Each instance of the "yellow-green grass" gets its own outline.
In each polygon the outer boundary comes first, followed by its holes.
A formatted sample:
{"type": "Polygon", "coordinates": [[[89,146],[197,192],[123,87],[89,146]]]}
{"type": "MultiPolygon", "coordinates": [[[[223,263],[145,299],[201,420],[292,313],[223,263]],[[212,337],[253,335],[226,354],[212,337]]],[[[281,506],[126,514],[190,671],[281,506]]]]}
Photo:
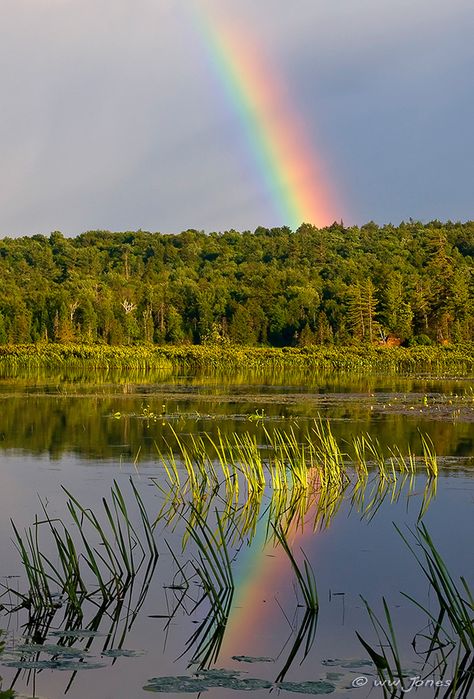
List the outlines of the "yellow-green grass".
{"type": "Polygon", "coordinates": [[[202,345],[157,345],[115,346],[100,344],[67,344],[39,343],[32,344],[0,346],[0,367],[59,366],[70,364],[86,363],[93,367],[135,369],[140,368],[193,369],[197,368],[220,369],[237,369],[243,366],[249,369],[260,369],[275,367],[309,369],[325,371],[373,371],[412,372],[421,371],[466,373],[474,369],[474,342],[457,345],[404,348],[400,347],[386,347],[373,345],[289,347],[278,348],[241,346],[228,344],[202,345]]]}

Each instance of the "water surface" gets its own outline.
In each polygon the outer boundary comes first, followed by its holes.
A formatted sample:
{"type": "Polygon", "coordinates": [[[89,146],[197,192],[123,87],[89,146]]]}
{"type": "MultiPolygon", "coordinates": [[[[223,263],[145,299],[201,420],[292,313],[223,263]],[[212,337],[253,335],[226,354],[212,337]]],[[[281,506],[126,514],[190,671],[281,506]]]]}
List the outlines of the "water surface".
{"type": "MultiPolygon", "coordinates": [[[[57,697],[145,697],[150,678],[183,675],[189,677],[202,666],[233,671],[236,682],[249,677],[269,682],[275,692],[297,697],[294,686],[280,683],[327,682],[337,697],[367,697],[377,675],[354,631],[375,644],[376,638],[360,595],[381,615],[383,595],[393,612],[402,656],[407,668],[420,669],[410,643],[427,622],[422,613],[400,593],[404,591],[429,605],[428,586],[414,558],[395,529],[394,522],[410,537],[407,527],[415,529],[422,507],[427,506],[423,519],[456,580],[461,574],[472,580],[473,564],[471,538],[474,485],[473,380],[467,377],[325,376],[298,373],[184,376],[104,374],[89,376],[65,371],[60,375],[36,374],[2,378],[0,385],[0,464],[3,484],[0,493],[0,552],[3,576],[23,576],[3,582],[24,591],[27,586],[13,542],[10,517],[20,529],[31,525],[44,502],[50,517],[68,518],[63,486],[82,502],[99,513],[115,479],[129,497],[131,477],[150,513],[162,513],[155,530],[160,559],[150,575],[142,568],[129,603],[133,609],[141,602],[136,617],[109,609],[97,625],[101,635],[61,639],[74,648],[89,650],[79,663],[104,666],[78,670],[35,668],[30,664],[52,657],[47,652],[21,657],[27,669],[2,666],[3,688],[11,685],[28,696],[57,697]],[[226,601],[226,619],[216,659],[203,663],[210,634],[193,637],[203,621],[212,617],[213,608],[195,572],[200,552],[186,531],[191,516],[189,508],[166,505],[166,476],[157,453],[177,448],[176,437],[185,441],[193,435],[208,433],[214,438],[250,432],[265,450],[268,430],[292,431],[301,442],[318,417],[330,418],[333,431],[340,444],[349,444],[354,435],[369,432],[385,451],[394,446],[421,454],[421,433],[430,435],[439,456],[440,473],[434,488],[422,472],[414,480],[399,478],[395,487],[382,487],[372,471],[364,498],[354,490],[354,482],[331,500],[316,491],[284,500],[268,486],[259,498],[249,499],[243,488],[229,521],[234,528],[229,543],[235,589],[226,601]],[[314,570],[320,601],[318,618],[308,622],[293,568],[281,547],[275,544],[270,524],[276,511],[295,513],[289,526],[289,541],[300,563],[303,549],[314,570]],[[351,688],[352,681],[361,676],[368,678],[365,688],[351,688]],[[188,577],[189,589],[183,590],[183,577],[188,577]]],[[[8,630],[8,662],[22,646],[28,614],[25,609],[0,618],[0,627],[8,630]]],[[[229,509],[224,486],[217,494],[203,494],[210,527],[229,509]]],[[[64,625],[60,610],[42,630],[41,644],[55,644],[64,625]]],[[[247,696],[247,690],[209,687],[207,697],[247,696]]],[[[83,624],[90,622],[97,610],[91,604],[85,611],[83,624]]],[[[268,696],[268,687],[250,690],[250,696],[268,696]]],[[[52,542],[45,535],[42,543],[47,554],[52,542]]],[[[418,696],[433,696],[433,690],[419,690],[418,696]]],[[[163,696],[178,696],[167,690],[163,696]]]]}

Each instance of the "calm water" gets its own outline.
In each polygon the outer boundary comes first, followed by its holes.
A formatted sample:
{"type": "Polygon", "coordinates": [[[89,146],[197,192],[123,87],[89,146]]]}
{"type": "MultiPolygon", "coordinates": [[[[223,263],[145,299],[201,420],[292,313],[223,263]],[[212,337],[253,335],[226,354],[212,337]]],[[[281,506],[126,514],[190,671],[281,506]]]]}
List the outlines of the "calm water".
{"type": "MultiPolygon", "coordinates": [[[[64,639],[64,610],[25,629],[29,614],[24,610],[0,617],[0,628],[7,630],[7,651],[1,671],[4,689],[11,685],[28,697],[142,697],[151,677],[190,676],[201,666],[234,671],[236,681],[248,678],[267,680],[274,693],[298,697],[286,683],[326,681],[336,697],[384,696],[373,684],[377,676],[355,634],[356,630],[375,647],[377,642],[361,594],[382,618],[382,595],[390,606],[404,666],[417,674],[421,660],[413,652],[411,640],[426,624],[426,616],[400,593],[404,592],[433,607],[426,580],[393,525],[415,528],[421,508],[427,506],[423,520],[456,579],[463,575],[472,581],[472,508],[474,501],[474,380],[464,377],[368,377],[244,374],[232,376],[96,375],[40,373],[0,379],[0,549],[2,582],[24,593],[27,586],[12,538],[11,518],[20,530],[31,525],[43,502],[50,517],[70,522],[63,487],[99,514],[114,480],[119,483],[139,524],[128,480],[132,479],[153,520],[160,514],[155,531],[159,554],[156,568],[147,571],[144,564],[127,599],[98,617],[96,605],[85,607],[80,629],[92,623],[101,635],[64,639]],[[265,430],[292,430],[301,442],[319,415],[330,418],[334,434],[343,446],[359,433],[369,432],[386,451],[390,446],[421,453],[420,432],[430,435],[439,456],[440,473],[434,490],[421,472],[413,482],[399,478],[395,487],[381,486],[373,473],[363,499],[351,483],[341,495],[314,493],[305,498],[281,500],[268,487],[261,497],[248,500],[244,489],[226,520],[230,527],[228,546],[235,588],[223,604],[226,623],[222,624],[195,571],[200,568],[198,547],[186,533],[192,510],[166,501],[166,475],[156,452],[176,448],[176,435],[185,440],[204,431],[214,437],[251,432],[264,449],[267,442],[265,430]],[[320,602],[319,615],[308,622],[292,566],[282,548],[274,544],[269,523],[277,512],[297,512],[289,524],[289,541],[300,562],[302,547],[315,572],[320,602]],[[88,653],[77,660],[84,670],[39,668],[34,664],[54,657],[53,650],[19,655],[25,634],[46,645],[61,642],[88,653]],[[367,685],[352,689],[352,681],[363,676],[367,685]],[[22,661],[20,670],[5,663],[22,661]],[[210,648],[215,651],[211,661],[205,657],[210,648]],[[199,626],[210,619],[209,629],[199,626]]],[[[197,504],[208,512],[207,521],[214,531],[217,511],[230,513],[223,486],[213,497],[204,493],[197,504]]],[[[268,696],[271,688],[209,688],[208,697],[268,696]]],[[[45,527],[41,528],[42,546],[47,556],[53,549],[45,527]]],[[[416,696],[434,696],[434,689],[423,689],[416,696]]],[[[1,601],[13,604],[13,592],[1,601]]]]}

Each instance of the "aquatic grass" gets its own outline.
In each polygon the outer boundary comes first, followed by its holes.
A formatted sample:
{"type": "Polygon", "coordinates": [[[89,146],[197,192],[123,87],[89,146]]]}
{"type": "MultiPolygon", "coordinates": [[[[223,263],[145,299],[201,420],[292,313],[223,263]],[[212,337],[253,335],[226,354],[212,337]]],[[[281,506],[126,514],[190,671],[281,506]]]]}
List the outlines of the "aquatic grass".
{"type": "Polygon", "coordinates": [[[317,612],[319,608],[319,603],[315,577],[314,572],[306,555],[302,549],[304,569],[299,566],[290,548],[286,534],[282,527],[278,525],[272,525],[276,538],[289,558],[302,594],[307,610],[313,612],[317,612]]]}
{"type": "Polygon", "coordinates": [[[228,546],[230,528],[225,533],[221,518],[216,509],[215,514],[217,525],[217,531],[213,532],[206,519],[199,512],[194,509],[195,521],[187,525],[190,535],[198,547],[199,551],[199,558],[202,565],[198,567],[197,571],[206,587],[214,595],[215,589],[232,589],[234,584],[228,546]],[[208,573],[212,572],[212,578],[208,573]]]}
{"type": "Polygon", "coordinates": [[[325,421],[320,417],[315,421],[311,432],[311,436],[308,436],[308,442],[311,446],[317,468],[319,469],[321,480],[323,487],[331,483],[336,483],[342,488],[349,478],[346,472],[344,461],[344,455],[339,446],[332,432],[329,419],[325,421]]]}
{"type": "Polygon", "coordinates": [[[255,494],[264,490],[266,482],[263,460],[256,441],[256,436],[247,432],[241,435],[233,434],[233,442],[230,446],[230,452],[238,470],[244,476],[249,494],[255,494]]]}
{"type": "Polygon", "coordinates": [[[436,498],[437,490],[437,478],[428,478],[426,481],[419,513],[417,519],[418,524],[422,519],[427,511],[433,499],[436,498]]]}
{"type": "Polygon", "coordinates": [[[27,622],[22,627],[22,637],[27,641],[14,649],[18,656],[9,664],[18,668],[13,684],[22,670],[26,670],[29,676],[34,676],[35,670],[48,668],[73,671],[65,690],[66,694],[80,669],[92,669],[92,663],[85,667],[75,664],[77,660],[89,657],[88,650],[97,637],[101,643],[104,638],[101,654],[106,655],[108,648],[115,648],[119,653],[144,603],[153,577],[156,560],[149,560],[146,570],[140,577],[140,585],[134,586],[139,580],[134,576],[124,588],[117,589],[104,601],[97,600],[92,593],[84,599],[80,611],[74,601],[65,596],[64,604],[60,602],[60,596],[53,593],[53,599],[59,603],[47,607],[29,608],[27,622]],[[75,644],[85,642],[85,647],[71,647],[75,644]],[[83,620],[90,615],[91,610],[93,614],[87,623],[83,620]],[[40,654],[45,654],[52,657],[45,659],[40,654]]]}
{"type": "Polygon", "coordinates": [[[433,443],[431,439],[428,435],[421,435],[421,439],[423,451],[423,456],[426,469],[430,477],[436,477],[438,474],[438,466],[437,459],[433,443]]]}
{"type": "MultiPolygon", "coordinates": [[[[170,446],[168,455],[160,454],[160,459],[167,476],[166,484],[152,479],[165,498],[157,517],[157,521],[164,516],[170,521],[191,502],[196,510],[203,514],[215,497],[221,499],[229,511],[241,501],[253,503],[246,510],[251,513],[269,488],[272,494],[273,522],[278,511],[282,517],[287,507],[293,510],[293,517],[298,506],[303,517],[307,510],[302,503],[317,493],[319,502],[314,528],[327,526],[339,507],[344,493],[356,475],[352,501],[364,515],[373,517],[386,497],[393,503],[398,500],[409,478],[409,494],[412,490],[415,476],[425,461],[425,457],[416,458],[409,447],[406,457],[398,445],[389,450],[389,455],[386,459],[378,442],[365,433],[352,440],[353,455],[343,452],[332,432],[330,422],[319,418],[300,442],[292,428],[287,433],[279,429],[270,430],[264,424],[265,445],[259,449],[255,436],[246,432],[226,437],[219,432],[216,439],[207,434],[190,437],[190,444],[171,427],[175,440],[174,451],[170,446]],[[374,467],[376,482],[369,478],[374,467]],[[244,488],[246,498],[240,498],[244,488]],[[287,504],[287,495],[292,505],[287,504]]],[[[430,487],[430,498],[424,497],[422,517],[437,488],[430,487]]],[[[429,460],[436,462],[434,447],[429,446],[429,460]]],[[[428,472],[430,479],[436,477],[432,467],[428,472]]]]}
{"type": "Polygon", "coordinates": [[[351,505],[355,507],[362,517],[370,521],[374,518],[384,501],[388,498],[392,504],[399,501],[400,495],[404,492],[408,480],[407,498],[412,494],[414,481],[404,472],[401,477],[393,480],[383,479],[373,479],[370,481],[366,481],[361,488],[359,480],[356,484],[351,495],[351,505]]]}
{"type": "MultiPolygon", "coordinates": [[[[327,486],[319,490],[316,505],[313,526],[313,530],[329,528],[330,524],[342,505],[347,488],[349,487],[349,483],[346,483],[341,487],[338,482],[327,486]]],[[[356,483],[356,488],[363,482],[359,480],[356,483]]]]}
{"type": "Polygon", "coordinates": [[[186,654],[192,647],[196,646],[190,664],[198,664],[200,669],[208,666],[217,659],[223,639],[232,603],[234,591],[234,582],[229,551],[229,542],[236,526],[230,521],[230,525],[225,530],[222,519],[216,509],[215,514],[217,528],[214,532],[207,522],[206,518],[201,517],[200,512],[195,512],[195,520],[191,525],[188,521],[187,525],[191,537],[197,546],[198,554],[192,564],[201,583],[204,592],[203,596],[196,604],[193,611],[206,599],[210,602],[210,611],[187,642],[182,655],[186,654]]]}
{"type": "MultiPolygon", "coordinates": [[[[229,518],[231,515],[235,528],[235,533],[231,544],[236,545],[240,543],[246,538],[251,541],[255,535],[260,514],[261,504],[261,499],[254,497],[252,498],[247,498],[242,506],[232,509],[232,513],[229,512],[229,518]]],[[[227,517],[227,508],[225,514],[227,517]]]]}
{"type": "Polygon", "coordinates": [[[360,642],[369,654],[371,659],[375,665],[379,674],[384,678],[384,672],[387,672],[389,680],[393,683],[396,678],[402,683],[405,675],[403,670],[397,643],[394,627],[388,606],[385,598],[382,598],[384,613],[387,624],[387,629],[379,620],[369,605],[366,599],[361,596],[378,639],[378,649],[380,649],[380,653],[368,644],[356,630],[356,635],[360,642]]]}
{"type": "MultiPolygon", "coordinates": [[[[446,634],[451,638],[450,633],[453,633],[455,639],[460,641],[466,652],[474,652],[474,603],[472,594],[465,578],[460,577],[462,588],[459,588],[453,579],[444,561],[435,546],[425,525],[421,522],[417,527],[416,532],[411,532],[422,553],[421,557],[398,527],[394,525],[397,531],[414,556],[435,593],[442,615],[441,621],[446,618],[450,625],[452,632],[446,634]]],[[[433,615],[424,607],[407,595],[404,595],[416,604],[435,621],[433,615]]],[[[441,622],[437,619],[436,623],[438,628],[442,628],[441,622]]]]}
{"type": "MultiPolygon", "coordinates": [[[[26,573],[29,585],[28,595],[21,595],[24,606],[43,607],[53,607],[53,594],[50,587],[52,580],[51,575],[46,572],[45,565],[45,556],[40,552],[38,537],[38,528],[39,524],[38,517],[35,515],[35,524],[25,530],[25,539],[24,541],[13,521],[11,522],[15,537],[14,542],[17,549],[20,555],[21,562],[26,573]]],[[[20,596],[16,591],[9,589],[12,593],[20,596]]]]}
{"type": "Polygon", "coordinates": [[[272,348],[209,344],[201,345],[143,345],[129,346],[125,345],[36,343],[38,344],[0,345],[0,367],[12,368],[79,366],[143,370],[160,369],[167,371],[181,371],[185,369],[227,370],[245,367],[252,370],[299,369],[345,372],[360,374],[372,371],[397,373],[434,371],[439,372],[470,372],[474,366],[474,343],[466,343],[454,346],[411,347],[353,346],[321,346],[272,348]]]}
{"type": "Polygon", "coordinates": [[[77,614],[82,615],[82,603],[87,595],[87,587],[83,579],[80,568],[79,557],[73,540],[67,528],[60,519],[52,520],[49,516],[45,504],[40,500],[45,519],[44,522],[48,525],[56,546],[56,551],[62,571],[58,570],[52,563],[50,559],[48,559],[39,551],[40,555],[48,564],[49,568],[55,572],[55,583],[60,589],[62,594],[66,595],[70,604],[75,608],[77,614]],[[60,530],[56,525],[58,522],[60,530]]]}
{"type": "Polygon", "coordinates": [[[227,500],[229,502],[235,500],[236,504],[239,499],[239,481],[237,468],[234,460],[229,458],[229,445],[227,440],[224,440],[220,430],[218,430],[218,441],[213,440],[210,434],[206,434],[207,439],[214,449],[220,467],[222,472],[226,490],[227,500]]]}
{"type": "Polygon", "coordinates": [[[416,462],[416,458],[409,445],[408,452],[406,456],[402,453],[400,448],[397,444],[395,447],[389,449],[390,458],[394,471],[395,469],[403,473],[415,474],[417,470],[416,462]]]}
{"type": "Polygon", "coordinates": [[[295,639],[291,647],[286,660],[275,681],[277,683],[283,682],[285,677],[296,659],[301,648],[303,647],[303,652],[300,666],[308,656],[313,646],[316,635],[318,620],[318,610],[314,611],[306,608],[303,618],[296,634],[295,639]]]}
{"type": "Polygon", "coordinates": [[[187,641],[185,648],[180,657],[188,653],[193,648],[193,652],[189,662],[189,666],[197,665],[199,669],[207,668],[217,661],[225,634],[227,624],[232,606],[234,592],[233,588],[229,588],[218,591],[217,597],[213,597],[210,601],[210,609],[195,631],[187,641]]]}
{"type": "MultiPolygon", "coordinates": [[[[379,477],[382,481],[389,477],[389,473],[388,469],[389,463],[387,463],[383,454],[379,443],[377,439],[370,436],[370,434],[360,435],[363,445],[363,451],[366,465],[369,463],[373,464],[377,468],[379,477]]],[[[391,465],[391,474],[393,478],[393,461],[391,465]]]]}
{"type": "Polygon", "coordinates": [[[80,540],[76,543],[67,525],[62,520],[50,518],[45,505],[40,500],[44,515],[42,521],[36,515],[34,525],[26,529],[23,537],[13,522],[14,541],[20,556],[29,584],[27,595],[19,595],[23,605],[39,609],[61,606],[59,600],[65,595],[69,608],[73,607],[77,615],[82,615],[82,604],[86,599],[91,601],[99,591],[104,602],[110,601],[120,589],[122,593],[134,578],[146,559],[155,562],[159,554],[154,540],[152,525],[142,500],[135,485],[130,481],[134,504],[137,509],[142,526],[140,533],[132,523],[130,513],[119,485],[114,480],[110,502],[104,497],[102,501],[108,531],[91,509],[83,506],[70,492],[63,488],[68,497],[67,508],[80,540]],[[54,553],[48,556],[43,551],[38,532],[46,526],[52,539],[54,553]],[[82,560],[93,575],[92,585],[84,576],[81,566],[82,560]],[[83,545],[84,551],[78,548],[79,541],[83,545]]]}
{"type": "MultiPolygon", "coordinates": [[[[396,530],[415,558],[435,595],[438,605],[438,611],[428,608],[406,593],[401,593],[425,614],[428,621],[427,629],[415,634],[412,643],[413,650],[424,659],[422,671],[427,671],[430,676],[437,670],[443,678],[451,668],[452,680],[445,696],[455,697],[467,697],[474,680],[474,601],[469,585],[464,577],[460,578],[461,586],[456,584],[424,524],[420,523],[411,533],[416,545],[416,549],[396,525],[396,530]],[[427,648],[419,649],[419,639],[428,643],[427,648]],[[454,657],[449,666],[449,660],[454,652],[454,657]]],[[[357,637],[368,653],[375,665],[380,678],[384,680],[388,677],[392,683],[396,677],[400,683],[400,697],[404,694],[403,680],[407,673],[403,671],[394,626],[386,600],[383,598],[385,624],[379,620],[366,600],[362,598],[377,636],[378,643],[377,648],[367,643],[358,632],[357,637]]]]}
{"type": "Polygon", "coordinates": [[[352,442],[352,446],[354,454],[354,462],[358,477],[360,481],[368,476],[368,469],[366,457],[366,440],[365,435],[358,435],[353,438],[352,442]]]}

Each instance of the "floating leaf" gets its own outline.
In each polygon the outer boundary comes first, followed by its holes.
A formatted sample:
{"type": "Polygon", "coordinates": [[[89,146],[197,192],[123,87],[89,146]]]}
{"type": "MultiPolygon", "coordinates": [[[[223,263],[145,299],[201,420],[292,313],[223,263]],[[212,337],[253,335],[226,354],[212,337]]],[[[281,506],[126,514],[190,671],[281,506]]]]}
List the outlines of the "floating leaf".
{"type": "Polygon", "coordinates": [[[144,655],[146,651],[140,650],[131,650],[123,649],[117,648],[119,649],[110,649],[102,652],[102,655],[115,658],[122,657],[138,657],[144,655]]]}
{"type": "Polygon", "coordinates": [[[327,672],[326,675],[326,679],[330,681],[337,681],[343,678],[344,677],[344,673],[336,672],[327,672]]]}
{"type": "Polygon", "coordinates": [[[50,669],[64,671],[72,671],[96,669],[106,667],[103,663],[91,662],[82,662],[78,660],[59,659],[55,660],[40,660],[34,661],[32,660],[2,661],[5,666],[21,669],[31,669],[35,670],[50,669]]]}
{"type": "Polygon", "coordinates": [[[373,666],[371,661],[362,659],[363,660],[351,660],[345,661],[341,663],[341,667],[347,669],[356,669],[363,668],[369,666],[369,667],[373,666]]]}
{"type": "Polygon", "coordinates": [[[97,631],[86,629],[67,629],[69,630],[58,631],[54,631],[49,634],[52,636],[58,637],[73,638],[78,638],[76,637],[86,638],[98,636],[103,636],[108,635],[97,631]]]}
{"type": "Polygon", "coordinates": [[[149,684],[142,688],[147,691],[162,692],[189,693],[207,691],[208,689],[218,687],[240,691],[252,691],[260,689],[269,689],[273,686],[271,682],[255,678],[242,678],[239,672],[222,669],[200,671],[195,677],[182,676],[154,678],[149,680],[149,684]]]}
{"type": "Polygon", "coordinates": [[[264,657],[255,657],[242,655],[240,656],[232,656],[232,659],[237,661],[240,662],[251,663],[270,662],[274,662],[274,658],[264,657]]]}
{"type": "Polygon", "coordinates": [[[53,644],[27,644],[17,647],[16,652],[20,654],[33,654],[42,652],[51,655],[59,655],[63,657],[89,657],[87,653],[83,649],[53,644]]]}
{"type": "Polygon", "coordinates": [[[179,676],[177,677],[158,677],[148,680],[148,684],[142,688],[146,691],[154,692],[185,693],[193,693],[207,691],[207,686],[204,680],[186,676],[179,676]]]}
{"type": "Polygon", "coordinates": [[[325,659],[321,661],[322,665],[330,667],[337,666],[339,667],[344,661],[340,659],[325,659]]]}
{"type": "Polygon", "coordinates": [[[195,675],[208,681],[221,680],[226,680],[231,678],[235,679],[241,674],[239,671],[222,669],[208,669],[196,673],[195,675]]]}

